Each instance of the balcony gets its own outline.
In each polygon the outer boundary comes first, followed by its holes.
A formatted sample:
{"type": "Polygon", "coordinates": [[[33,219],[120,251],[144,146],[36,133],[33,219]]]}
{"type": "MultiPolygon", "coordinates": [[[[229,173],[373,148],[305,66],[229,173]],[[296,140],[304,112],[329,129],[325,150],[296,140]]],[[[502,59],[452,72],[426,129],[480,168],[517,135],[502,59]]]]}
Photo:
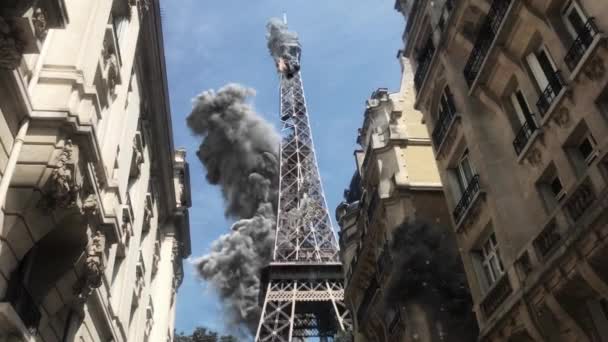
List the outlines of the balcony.
{"type": "Polygon", "coordinates": [[[561,240],[561,236],[557,230],[557,224],[553,221],[547,226],[543,230],[533,242],[534,246],[539,253],[541,257],[545,258],[550,254],[561,240]]]}
{"type": "Polygon", "coordinates": [[[510,4],[512,0],[494,0],[489,11],[484,20],[480,28],[471,53],[464,68],[464,72],[465,80],[470,88],[479,74],[484,61],[496,36],[510,4]]]}
{"type": "Polygon", "coordinates": [[[564,60],[570,71],[574,71],[574,70],[578,65],[596,37],[600,32],[595,23],[594,18],[589,18],[583,29],[578,33],[578,37],[573,42],[564,59],[564,60]]]}
{"type": "Polygon", "coordinates": [[[594,190],[590,180],[588,178],[581,183],[575,191],[570,197],[565,204],[565,207],[568,213],[571,218],[575,222],[582,217],[585,212],[593,203],[597,197],[594,190]]]}
{"type": "Polygon", "coordinates": [[[560,70],[556,70],[549,78],[549,83],[544,90],[537,101],[536,105],[542,118],[545,115],[561,91],[565,86],[560,70]]]}
{"type": "Polygon", "coordinates": [[[367,315],[367,312],[373,301],[378,290],[378,283],[376,279],[372,278],[371,282],[365,292],[361,303],[357,311],[357,319],[360,326],[362,321],[363,323],[367,315]]]}
{"type": "Polygon", "coordinates": [[[455,111],[452,105],[448,108],[441,113],[440,112],[439,118],[433,130],[432,134],[432,138],[437,150],[438,151],[444,140],[455,118],[455,111]]]}
{"type": "Polygon", "coordinates": [[[6,295],[6,299],[12,306],[24,325],[32,335],[36,335],[41,318],[41,314],[36,303],[23,283],[17,279],[10,279],[6,295]]]}
{"type": "Polygon", "coordinates": [[[481,303],[481,307],[485,316],[488,317],[492,315],[498,308],[509,296],[512,292],[512,288],[507,275],[505,274],[497,281],[487,294],[481,303]]]}
{"type": "Polygon", "coordinates": [[[520,155],[524,148],[526,146],[532,135],[538,128],[536,124],[532,118],[529,118],[521,127],[516,136],[513,142],[513,145],[517,155],[520,155]]]}
{"type": "Polygon", "coordinates": [[[476,198],[480,191],[479,175],[474,175],[470,181],[470,183],[465,191],[462,195],[458,203],[453,212],[453,217],[457,225],[462,219],[464,215],[471,206],[476,198]]]}
{"type": "Polygon", "coordinates": [[[432,39],[430,37],[426,44],[417,58],[417,65],[415,74],[414,79],[414,84],[417,92],[419,91],[423,81],[425,79],[431,63],[435,50],[432,39]]]}
{"type": "Polygon", "coordinates": [[[379,257],[377,261],[377,272],[380,277],[382,277],[384,273],[392,267],[392,257],[390,251],[390,247],[387,240],[384,245],[383,250],[379,257]]]}
{"type": "Polygon", "coordinates": [[[401,311],[398,307],[395,312],[395,314],[391,321],[390,321],[388,326],[388,330],[390,334],[394,334],[396,332],[397,328],[401,323],[402,321],[401,315],[401,311]]]}

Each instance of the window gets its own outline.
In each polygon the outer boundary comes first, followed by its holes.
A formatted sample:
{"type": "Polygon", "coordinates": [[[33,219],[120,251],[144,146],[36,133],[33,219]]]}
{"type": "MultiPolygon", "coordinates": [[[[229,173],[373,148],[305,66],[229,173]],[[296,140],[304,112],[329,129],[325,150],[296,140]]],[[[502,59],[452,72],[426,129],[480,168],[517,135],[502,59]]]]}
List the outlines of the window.
{"type": "Polygon", "coordinates": [[[531,111],[527,101],[524,96],[521,90],[517,89],[518,90],[514,91],[510,98],[512,104],[520,124],[523,126],[528,122],[533,121],[531,111]]]}
{"type": "Polygon", "coordinates": [[[577,148],[578,151],[587,164],[591,164],[597,155],[595,151],[596,142],[591,134],[587,134],[582,140],[579,144],[577,148]]]}
{"type": "Polygon", "coordinates": [[[566,195],[561,179],[558,174],[555,166],[552,162],[543,173],[537,183],[537,188],[545,205],[545,208],[549,214],[553,210],[566,195]]]}
{"type": "Polygon", "coordinates": [[[488,238],[482,243],[481,248],[478,252],[479,263],[481,267],[482,279],[483,287],[487,290],[495,283],[498,281],[505,272],[500,256],[497,240],[494,232],[492,232],[488,238]]]}
{"type": "Polygon", "coordinates": [[[562,195],[563,189],[561,182],[559,178],[560,177],[555,176],[552,181],[551,180],[550,187],[551,191],[555,197],[559,199],[560,196],[562,195]]]}
{"type": "Polygon", "coordinates": [[[581,121],[575,128],[564,144],[564,148],[569,159],[579,177],[584,175],[589,165],[594,162],[598,156],[597,143],[595,139],[589,130],[585,121],[581,121]]]}
{"type": "Polygon", "coordinates": [[[556,73],[557,69],[547,49],[542,45],[538,50],[531,53],[526,58],[531,71],[537,84],[542,92],[550,85],[555,89],[557,84],[561,84],[557,78],[556,73]]]}
{"type": "Polygon", "coordinates": [[[564,9],[562,13],[562,17],[565,23],[566,27],[568,31],[571,35],[574,40],[581,34],[588,33],[585,27],[587,21],[587,17],[582,10],[578,3],[574,1],[570,1],[564,9]]]}
{"type": "Polygon", "coordinates": [[[453,101],[453,97],[449,88],[449,87],[446,86],[441,96],[438,110],[439,118],[452,115],[456,112],[455,107],[453,101]]]}
{"type": "Polygon", "coordinates": [[[475,173],[471,166],[470,161],[468,155],[468,149],[463,154],[463,155],[458,162],[456,169],[456,174],[458,182],[461,192],[465,192],[475,173]]]}

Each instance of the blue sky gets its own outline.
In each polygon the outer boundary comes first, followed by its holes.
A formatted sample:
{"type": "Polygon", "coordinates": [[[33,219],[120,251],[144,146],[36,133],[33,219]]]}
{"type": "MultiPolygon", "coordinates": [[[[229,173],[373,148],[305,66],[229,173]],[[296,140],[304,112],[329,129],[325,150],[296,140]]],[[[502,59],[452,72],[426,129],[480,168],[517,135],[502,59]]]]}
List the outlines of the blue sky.
{"type": "MultiPolygon", "coordinates": [[[[342,199],[342,192],[349,182],[355,167],[353,154],[357,130],[361,125],[365,101],[376,88],[383,86],[396,91],[399,85],[400,69],[396,56],[404,26],[403,18],[393,9],[394,1],[354,0],[161,0],[175,145],[187,148],[191,171],[193,206],[190,212],[192,244],[192,257],[201,256],[209,250],[210,243],[231,226],[223,216],[223,204],[219,189],[206,183],[203,169],[195,154],[199,144],[198,139],[191,135],[185,124],[185,119],[191,109],[191,99],[202,91],[211,88],[216,89],[230,82],[236,82],[255,88],[258,94],[254,100],[257,111],[274,124],[278,122],[278,84],[273,62],[266,49],[265,24],[268,18],[287,12],[290,29],[298,31],[303,48],[302,74],[320,170],[332,220],[336,206],[342,199]]],[[[224,332],[222,307],[211,289],[198,279],[192,265],[185,265],[185,278],[178,295],[176,325],[178,331],[190,332],[196,326],[203,325],[218,331],[224,332]]]]}

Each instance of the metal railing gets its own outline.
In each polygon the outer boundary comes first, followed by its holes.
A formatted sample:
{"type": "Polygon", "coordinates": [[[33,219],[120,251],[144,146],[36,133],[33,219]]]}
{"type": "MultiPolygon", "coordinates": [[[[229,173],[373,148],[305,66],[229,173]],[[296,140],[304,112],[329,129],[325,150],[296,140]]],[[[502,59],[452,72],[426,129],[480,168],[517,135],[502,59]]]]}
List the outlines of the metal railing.
{"type": "Polygon", "coordinates": [[[397,308],[396,311],[395,315],[391,321],[390,321],[388,326],[388,330],[390,334],[394,334],[396,330],[397,326],[398,327],[402,320],[401,317],[401,312],[400,308],[397,308]]]}
{"type": "Polygon", "coordinates": [[[480,28],[471,53],[464,68],[464,72],[465,80],[470,88],[479,73],[484,60],[488,53],[492,43],[496,36],[510,4],[512,0],[494,0],[489,11],[484,20],[480,28]]]}
{"type": "Polygon", "coordinates": [[[588,178],[581,183],[572,195],[567,201],[565,206],[569,214],[573,221],[577,221],[593,203],[597,198],[594,190],[590,180],[588,178]]]}
{"type": "Polygon", "coordinates": [[[594,39],[600,32],[598,28],[595,23],[595,18],[589,18],[583,29],[579,32],[577,37],[572,44],[564,58],[564,60],[570,71],[573,71],[579,63],[586,52],[591,45],[594,39]]]}
{"type": "Polygon", "coordinates": [[[542,257],[546,257],[554,248],[561,239],[561,236],[557,230],[557,224],[553,221],[548,225],[547,225],[534,241],[533,243],[535,247],[542,257]]]}
{"type": "Polygon", "coordinates": [[[437,149],[441,145],[446,135],[455,116],[455,111],[452,105],[439,114],[439,118],[434,129],[433,128],[432,137],[433,141],[437,149]]]}
{"type": "Polygon", "coordinates": [[[453,0],[447,0],[444,5],[442,9],[440,17],[437,25],[440,31],[443,32],[445,28],[446,20],[446,19],[454,8],[454,5],[453,0]],[[444,14],[448,13],[447,14],[447,15],[444,14]]]}
{"type": "Polygon", "coordinates": [[[34,334],[37,332],[41,317],[41,313],[38,306],[25,286],[19,279],[10,279],[6,297],[8,301],[13,307],[30,333],[34,334]]]}
{"type": "Polygon", "coordinates": [[[380,255],[377,261],[377,271],[380,276],[382,276],[385,271],[390,269],[392,265],[392,257],[390,252],[390,248],[388,242],[385,242],[382,253],[380,255]]]}
{"type": "Polygon", "coordinates": [[[476,175],[471,178],[470,182],[462,196],[453,212],[453,216],[457,224],[459,223],[467,209],[472,205],[472,203],[476,196],[480,191],[479,175],[476,175]]]}
{"type": "Polygon", "coordinates": [[[528,142],[532,135],[538,128],[532,117],[529,117],[526,121],[521,127],[516,136],[513,142],[513,145],[517,155],[521,155],[520,154],[528,142]]]}
{"type": "Polygon", "coordinates": [[[372,277],[372,279],[364,294],[362,301],[357,311],[357,319],[360,326],[367,316],[367,312],[379,287],[376,279],[372,277]]]}
{"type": "Polygon", "coordinates": [[[488,317],[495,312],[498,307],[507,299],[512,292],[512,288],[508,277],[505,273],[495,284],[487,295],[483,300],[481,304],[482,309],[485,316],[488,317]]]}
{"type": "Polygon", "coordinates": [[[414,79],[414,84],[417,92],[419,91],[423,81],[427,73],[431,63],[433,56],[435,52],[435,48],[433,44],[432,39],[429,38],[425,46],[422,51],[417,58],[417,65],[415,74],[414,79]]]}
{"type": "Polygon", "coordinates": [[[541,117],[544,116],[554,101],[565,85],[560,71],[556,70],[554,73],[549,76],[549,80],[548,84],[540,96],[536,104],[539,111],[541,117]]]}

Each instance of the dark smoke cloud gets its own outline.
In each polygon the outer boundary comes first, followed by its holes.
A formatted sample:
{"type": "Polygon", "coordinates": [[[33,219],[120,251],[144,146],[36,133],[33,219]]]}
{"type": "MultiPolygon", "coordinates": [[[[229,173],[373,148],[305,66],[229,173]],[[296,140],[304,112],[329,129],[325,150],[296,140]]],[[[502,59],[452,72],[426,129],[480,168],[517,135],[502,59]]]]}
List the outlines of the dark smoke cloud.
{"type": "Polygon", "coordinates": [[[285,47],[288,46],[299,45],[299,41],[297,33],[288,30],[287,26],[280,18],[271,18],[267,24],[267,45],[271,55],[276,60],[285,56],[285,47]]]}
{"type": "Polygon", "coordinates": [[[395,230],[391,247],[391,254],[393,258],[393,269],[398,270],[387,287],[385,299],[387,304],[414,302],[423,306],[428,313],[445,328],[449,341],[475,341],[477,334],[477,326],[472,310],[472,301],[469,290],[466,277],[453,234],[448,228],[433,224],[418,223],[403,223],[395,230]]]}
{"type": "Polygon", "coordinates": [[[209,90],[202,93],[194,101],[193,109],[186,122],[192,131],[203,139],[197,154],[207,171],[207,179],[209,183],[220,186],[226,203],[226,216],[237,219],[229,233],[222,236],[212,244],[210,253],[197,260],[197,268],[202,278],[208,281],[218,292],[232,320],[230,324],[235,328],[244,325],[254,332],[259,318],[258,295],[260,283],[259,277],[260,271],[270,260],[273,247],[278,186],[278,162],[279,136],[270,124],[257,115],[247,99],[256,94],[253,90],[237,84],[229,84],[217,91],[209,90]]]}

